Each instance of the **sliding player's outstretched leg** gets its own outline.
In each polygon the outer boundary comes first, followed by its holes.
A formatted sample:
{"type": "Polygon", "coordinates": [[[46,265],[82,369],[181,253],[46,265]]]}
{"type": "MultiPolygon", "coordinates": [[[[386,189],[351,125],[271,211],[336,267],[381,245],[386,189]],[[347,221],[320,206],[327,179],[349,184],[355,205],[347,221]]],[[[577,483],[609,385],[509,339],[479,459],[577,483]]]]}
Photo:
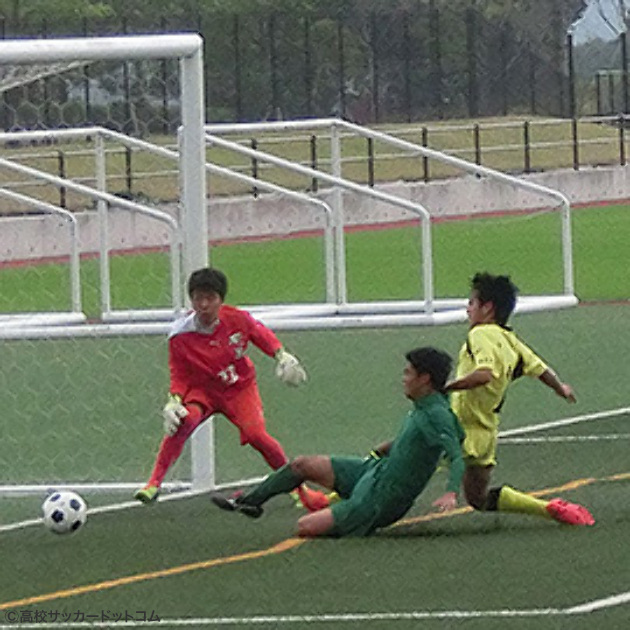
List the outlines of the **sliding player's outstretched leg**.
{"type": "MultiPolygon", "coordinates": [[[[279,442],[266,431],[262,424],[257,430],[248,432],[246,439],[248,443],[255,449],[259,451],[270,467],[276,470],[285,465],[288,460],[279,442]]],[[[311,512],[319,510],[329,506],[329,501],[326,495],[322,492],[310,489],[304,483],[295,490],[294,499],[300,502],[302,506],[311,512]]]]}
{"type": "MultiPolygon", "coordinates": [[[[226,497],[220,494],[215,494],[210,498],[219,508],[230,511],[239,511],[249,516],[254,516],[253,510],[248,513],[246,507],[255,507],[261,510],[255,515],[259,517],[262,513],[262,505],[274,496],[295,491],[302,493],[306,500],[313,500],[321,495],[327,503],[328,499],[324,493],[308,489],[304,484],[305,481],[312,481],[330,489],[334,488],[334,475],[329,456],[300,456],[290,463],[283,466],[266,477],[261,483],[239,496],[226,497]]],[[[319,507],[308,511],[316,511],[323,508],[319,507]]]]}
{"type": "Polygon", "coordinates": [[[258,518],[263,514],[263,510],[262,506],[250,505],[241,502],[239,497],[226,497],[218,493],[214,493],[211,497],[212,502],[221,509],[227,511],[237,511],[252,518],[258,518]]]}
{"type": "Polygon", "coordinates": [[[294,471],[291,464],[286,464],[266,477],[261,483],[240,495],[226,497],[217,492],[211,496],[211,501],[221,509],[228,511],[238,511],[248,516],[259,517],[263,512],[262,505],[271,498],[279,494],[290,492],[304,481],[303,477],[294,471]]]}

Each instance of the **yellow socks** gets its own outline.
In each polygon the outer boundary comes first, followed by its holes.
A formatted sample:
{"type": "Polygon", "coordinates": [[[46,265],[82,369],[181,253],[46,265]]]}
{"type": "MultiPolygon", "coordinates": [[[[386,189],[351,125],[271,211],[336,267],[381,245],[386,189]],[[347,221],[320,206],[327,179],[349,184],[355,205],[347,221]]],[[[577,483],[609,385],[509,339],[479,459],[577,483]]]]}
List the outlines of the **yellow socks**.
{"type": "Polygon", "coordinates": [[[497,511],[519,513],[550,518],[551,516],[546,509],[548,501],[541,500],[516,490],[506,485],[501,487],[497,502],[497,511]]]}

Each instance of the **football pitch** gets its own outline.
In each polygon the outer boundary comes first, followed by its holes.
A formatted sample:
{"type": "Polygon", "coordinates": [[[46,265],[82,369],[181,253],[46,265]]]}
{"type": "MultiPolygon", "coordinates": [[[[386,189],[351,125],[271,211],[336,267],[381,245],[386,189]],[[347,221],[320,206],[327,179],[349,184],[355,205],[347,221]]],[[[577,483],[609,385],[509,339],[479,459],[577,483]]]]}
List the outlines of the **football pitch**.
{"type": "MultiPolygon", "coordinates": [[[[37,521],[43,495],[0,499],[0,628],[90,627],[437,628],[503,629],[626,628],[630,618],[630,547],[627,542],[630,519],[630,404],[625,347],[630,336],[628,293],[628,206],[579,209],[574,214],[576,290],[582,300],[606,300],[558,312],[518,315],[512,322],[517,332],[575,388],[579,403],[570,406],[537,382],[522,378],[510,391],[502,416],[499,462],[494,480],[542,496],[558,496],[587,505],[597,519],[594,528],[574,528],[525,516],[474,513],[465,507],[445,516],[431,513],[431,501],[445,490],[447,472],[441,470],[404,520],[370,538],[304,541],[294,537],[296,519],[302,514],[287,496],[272,500],[259,520],[219,511],[206,496],[165,495],[154,507],[139,506],[126,494],[83,493],[91,509],[86,527],[73,536],[54,536],[37,521]]],[[[148,476],[161,435],[160,409],[167,386],[166,345],[162,336],[3,342],[4,417],[0,454],[3,480],[22,483],[95,480],[142,481],[148,476]]],[[[274,379],[272,361],[253,350],[270,432],[281,441],[289,455],[304,453],[362,454],[395,434],[408,407],[400,388],[405,351],[420,345],[434,345],[456,354],[466,334],[466,324],[435,327],[283,332],[279,337],[304,362],[310,377],[306,387],[290,390],[274,379]]],[[[466,296],[470,276],[479,269],[510,272],[524,293],[561,291],[558,216],[538,215],[435,224],[436,286],[441,296],[466,296]]],[[[228,302],[240,304],[322,300],[321,237],[216,246],[212,261],[234,280],[228,302]]],[[[418,227],[348,234],[349,287],[352,300],[418,298],[418,227]]],[[[63,308],[64,264],[2,269],[1,311],[63,308]]],[[[167,285],[154,280],[167,274],[164,254],[115,257],[111,265],[116,308],[167,305],[167,285]]],[[[215,422],[219,482],[266,474],[264,463],[251,449],[239,447],[237,430],[220,417],[215,422]]],[[[82,263],[86,309],[95,314],[98,302],[96,263],[82,263]]]]}
{"type": "MultiPolygon", "coordinates": [[[[573,528],[524,516],[471,513],[466,507],[450,515],[431,515],[430,501],[443,492],[447,473],[440,471],[404,521],[368,539],[303,541],[293,537],[295,522],[301,513],[286,496],[272,500],[259,521],[217,510],[205,496],[163,500],[153,507],[132,505],[128,496],[86,495],[92,510],[85,528],[75,536],[57,537],[29,521],[37,516],[41,496],[3,500],[0,552],[5,569],[0,577],[2,628],[32,622],[31,627],[46,627],[44,621],[67,627],[300,627],[439,628],[621,628],[628,621],[630,604],[627,533],[630,514],[627,497],[630,480],[630,400],[627,395],[625,358],[621,345],[630,335],[627,305],[594,305],[558,312],[516,316],[514,326],[576,389],[579,404],[570,406],[537,383],[528,381],[513,386],[504,413],[496,483],[508,482],[529,492],[581,502],[591,508],[598,523],[592,528],[573,528]]],[[[455,353],[466,331],[465,324],[431,328],[283,333],[287,345],[298,350],[311,376],[307,388],[286,391],[272,378],[269,360],[255,353],[270,429],[293,455],[304,451],[362,454],[395,432],[408,405],[399,391],[404,352],[416,345],[433,344],[455,353]]],[[[98,414],[85,418],[68,404],[68,413],[54,429],[48,426],[54,418],[36,415],[17,443],[5,439],[1,461],[24,467],[20,475],[42,475],[52,453],[40,435],[85,435],[75,446],[79,463],[86,457],[140,478],[148,472],[159,438],[160,423],[148,393],[140,393],[138,406],[147,405],[141,417],[132,408],[128,421],[107,424],[98,414]],[[18,457],[26,439],[33,451],[27,458],[18,457]]],[[[248,448],[239,448],[237,434],[225,420],[217,419],[218,469],[227,479],[247,471],[265,472],[248,448]]],[[[138,352],[114,353],[129,391],[146,386],[142,379],[163,359],[161,346],[150,355],[138,352]]],[[[93,385],[101,354],[94,345],[87,361],[70,374],[77,393],[93,385]]],[[[57,385],[60,349],[37,354],[39,370],[57,385]]],[[[6,364],[36,366],[16,342],[10,342],[6,364]]],[[[24,401],[34,391],[17,377],[7,383],[11,395],[24,401]]],[[[104,375],[99,383],[104,389],[120,383],[104,375]]],[[[24,402],[35,409],[45,401],[24,402]]],[[[28,413],[12,422],[21,426],[28,413]]],[[[100,398],[118,395],[114,388],[100,398]]]]}

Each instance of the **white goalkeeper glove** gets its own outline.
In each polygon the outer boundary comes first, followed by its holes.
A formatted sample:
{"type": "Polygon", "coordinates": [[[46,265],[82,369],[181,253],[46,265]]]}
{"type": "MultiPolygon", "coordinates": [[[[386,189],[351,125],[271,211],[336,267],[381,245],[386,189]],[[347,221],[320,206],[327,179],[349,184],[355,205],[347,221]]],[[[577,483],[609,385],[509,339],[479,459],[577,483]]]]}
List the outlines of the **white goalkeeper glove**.
{"type": "Polygon", "coordinates": [[[173,436],[177,431],[181,424],[181,420],[188,415],[188,411],[182,403],[182,398],[178,395],[169,394],[168,401],[162,411],[164,433],[169,436],[173,436]]]}
{"type": "Polygon", "coordinates": [[[283,349],[280,349],[275,356],[277,362],[275,372],[276,376],[285,383],[292,386],[297,386],[307,380],[307,376],[305,370],[300,364],[297,358],[283,349]]]}

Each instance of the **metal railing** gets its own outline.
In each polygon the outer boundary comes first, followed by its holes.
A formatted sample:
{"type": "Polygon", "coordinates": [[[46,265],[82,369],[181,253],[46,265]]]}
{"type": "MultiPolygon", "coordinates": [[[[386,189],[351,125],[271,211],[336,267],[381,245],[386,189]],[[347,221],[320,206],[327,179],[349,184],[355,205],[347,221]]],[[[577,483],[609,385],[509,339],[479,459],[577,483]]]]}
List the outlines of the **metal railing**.
{"type": "MultiPolygon", "coordinates": [[[[439,125],[383,127],[379,129],[393,136],[473,162],[514,174],[521,174],[566,168],[577,170],[585,167],[608,165],[627,165],[629,148],[626,130],[630,116],[620,115],[574,119],[536,119],[439,125]]],[[[405,180],[427,182],[452,176],[451,172],[441,169],[428,158],[423,159],[418,168],[411,170],[400,163],[407,155],[404,151],[386,150],[371,138],[344,144],[341,157],[343,164],[354,166],[348,178],[372,187],[378,183],[398,178],[399,168],[405,180]]],[[[129,199],[155,199],[159,201],[175,201],[178,197],[177,168],[159,167],[150,170],[137,158],[140,147],[129,145],[104,148],[108,160],[119,160],[118,172],[106,174],[108,188],[129,199]]],[[[317,171],[330,172],[329,134],[324,130],[320,133],[274,135],[266,136],[260,132],[248,138],[235,138],[236,142],[253,150],[262,150],[290,159],[317,171]],[[297,161],[294,156],[308,156],[297,161]]],[[[48,152],[37,146],[31,152],[20,146],[13,149],[5,134],[3,157],[27,165],[37,163],[49,173],[87,185],[93,183],[93,177],[76,174],[77,162],[93,154],[93,148],[80,149],[57,146],[48,152]]],[[[255,157],[238,163],[211,158],[217,165],[256,179],[273,167],[255,157]]],[[[213,195],[258,194],[258,186],[232,186],[220,183],[213,190],[213,195]]],[[[37,180],[3,181],[3,188],[24,192],[25,188],[41,185],[37,180]]],[[[58,198],[46,200],[63,208],[74,209],[66,187],[58,187],[58,198]]],[[[327,184],[314,177],[306,185],[312,193],[327,184]]],[[[159,146],[168,151],[177,151],[176,140],[159,146]]],[[[274,183],[291,189],[291,183],[280,178],[274,183]]],[[[10,212],[10,206],[0,204],[0,214],[10,212]]],[[[349,138],[348,134],[341,133],[342,142],[349,138]]],[[[42,137],[50,136],[42,130],[42,137]]]]}
{"type": "MultiPolygon", "coordinates": [[[[26,137],[37,139],[54,137],[69,139],[92,137],[97,138],[94,154],[96,166],[95,173],[96,188],[55,175],[0,157],[0,170],[18,174],[42,185],[51,185],[61,191],[72,191],[95,202],[100,214],[100,241],[101,305],[102,315],[107,315],[111,309],[109,278],[109,251],[107,217],[110,208],[118,208],[149,217],[164,223],[169,227],[170,234],[171,295],[173,311],[177,312],[182,308],[181,289],[181,243],[182,239],[178,221],[166,212],[112,194],[107,191],[103,145],[99,138],[124,136],[98,128],[29,132],[0,133],[0,142],[7,142],[26,137]]],[[[4,196],[14,201],[40,207],[44,212],[51,212],[52,206],[41,200],[32,200],[4,185],[4,196]]],[[[78,276],[78,253],[74,253],[73,247],[71,274],[78,276]]],[[[66,209],[60,208],[56,213],[73,216],[66,209]]],[[[78,278],[72,282],[73,292],[78,290],[78,278]]]]}

